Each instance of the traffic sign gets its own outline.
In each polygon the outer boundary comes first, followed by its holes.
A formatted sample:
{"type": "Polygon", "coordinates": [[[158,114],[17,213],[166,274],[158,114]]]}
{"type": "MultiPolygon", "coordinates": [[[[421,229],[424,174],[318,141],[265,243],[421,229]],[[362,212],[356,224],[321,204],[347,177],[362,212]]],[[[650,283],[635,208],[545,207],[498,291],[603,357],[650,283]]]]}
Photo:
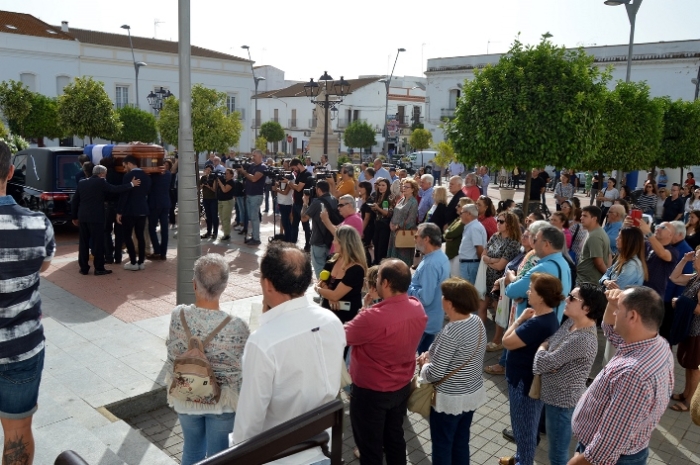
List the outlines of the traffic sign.
{"type": "Polygon", "coordinates": [[[288,135],[286,140],[287,140],[288,143],[292,143],[293,139],[291,135],[288,135]]]}

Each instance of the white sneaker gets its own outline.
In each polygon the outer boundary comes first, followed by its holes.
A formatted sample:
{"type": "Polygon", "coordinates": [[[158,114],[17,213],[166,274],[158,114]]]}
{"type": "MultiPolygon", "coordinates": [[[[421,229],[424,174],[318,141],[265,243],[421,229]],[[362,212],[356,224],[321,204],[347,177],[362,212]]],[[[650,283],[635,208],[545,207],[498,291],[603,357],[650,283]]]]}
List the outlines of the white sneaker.
{"type": "Polygon", "coordinates": [[[145,268],[145,263],[140,263],[142,264],[137,264],[139,270],[144,270],[145,268]]]}
{"type": "Polygon", "coordinates": [[[130,262],[126,262],[123,267],[125,270],[136,271],[140,269],[138,264],[133,264],[130,262]]]}

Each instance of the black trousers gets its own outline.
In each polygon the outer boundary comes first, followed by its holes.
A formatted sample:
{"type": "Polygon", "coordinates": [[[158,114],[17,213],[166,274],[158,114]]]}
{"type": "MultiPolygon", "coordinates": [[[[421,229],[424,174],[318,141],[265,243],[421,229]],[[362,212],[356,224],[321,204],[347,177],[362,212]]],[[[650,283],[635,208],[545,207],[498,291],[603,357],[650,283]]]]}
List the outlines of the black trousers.
{"type": "Polygon", "coordinates": [[[350,416],[355,443],[358,447],[361,457],[360,461],[361,465],[382,465],[382,451],[386,456],[386,465],[403,465],[407,464],[406,451],[406,443],[404,438],[403,421],[406,412],[408,399],[410,392],[410,382],[404,387],[394,392],[382,392],[361,388],[353,385],[350,406],[350,416]]]}
{"type": "Polygon", "coordinates": [[[104,233],[104,224],[98,222],[94,223],[82,222],[79,223],[79,255],[78,260],[81,271],[88,272],[90,268],[89,263],[90,245],[91,241],[93,245],[94,263],[95,270],[104,270],[104,233]]]}
{"type": "Polygon", "coordinates": [[[132,232],[135,233],[138,244],[138,264],[144,263],[145,259],[145,227],[147,216],[122,216],[122,224],[124,232],[124,242],[126,245],[130,260],[133,265],[137,263],[135,247],[132,238],[132,232]]]}
{"type": "Polygon", "coordinates": [[[105,260],[109,262],[113,261],[119,263],[122,259],[123,229],[122,225],[116,222],[116,204],[112,202],[108,202],[106,205],[106,220],[104,230],[104,240],[105,260]],[[114,232],[114,242],[112,239],[112,232],[114,232]]]}
{"type": "Polygon", "coordinates": [[[379,265],[381,261],[385,258],[388,252],[388,245],[389,243],[391,230],[388,221],[376,221],[373,241],[374,247],[374,264],[379,265]]]}

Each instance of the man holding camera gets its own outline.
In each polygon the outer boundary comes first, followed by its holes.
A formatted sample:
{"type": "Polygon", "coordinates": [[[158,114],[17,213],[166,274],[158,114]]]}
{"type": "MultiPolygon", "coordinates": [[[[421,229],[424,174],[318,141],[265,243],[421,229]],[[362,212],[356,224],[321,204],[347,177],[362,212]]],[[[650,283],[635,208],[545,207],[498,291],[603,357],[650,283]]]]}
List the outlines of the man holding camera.
{"type": "Polygon", "coordinates": [[[327,180],[330,184],[330,192],[335,198],[339,198],[345,195],[349,195],[356,196],[356,185],[354,177],[354,169],[352,165],[348,164],[343,166],[339,173],[340,175],[340,181],[336,184],[334,176],[329,176],[327,180]]]}
{"type": "Polygon", "coordinates": [[[219,223],[217,213],[217,196],[214,181],[215,183],[215,175],[213,175],[213,164],[205,165],[203,175],[200,179],[200,186],[202,198],[202,204],[204,209],[206,221],[207,232],[199,237],[203,239],[214,238],[217,238],[219,223]]]}
{"type": "Polygon", "coordinates": [[[260,239],[260,209],[263,200],[264,184],[265,183],[264,174],[266,167],[263,163],[263,155],[261,151],[256,149],[252,152],[253,163],[247,170],[242,167],[237,169],[240,174],[242,174],[246,182],[245,188],[246,194],[246,209],[252,228],[251,238],[245,240],[245,243],[251,246],[257,246],[261,244],[260,239]]]}
{"type": "MultiPolygon", "coordinates": [[[[299,224],[301,220],[301,213],[303,205],[303,190],[312,187],[313,175],[306,170],[304,165],[300,159],[295,158],[291,160],[290,167],[295,176],[295,181],[289,185],[294,191],[294,195],[291,242],[296,244],[298,240],[299,224]]],[[[303,227],[305,235],[305,241],[304,252],[310,252],[310,246],[311,229],[308,222],[304,222],[303,227]]]]}
{"type": "Polygon", "coordinates": [[[337,209],[338,203],[336,199],[330,195],[330,190],[329,183],[325,180],[320,180],[316,182],[315,194],[316,198],[309,204],[310,200],[310,196],[305,193],[303,198],[302,221],[307,222],[312,219],[311,250],[311,258],[316,278],[318,278],[327,260],[329,253],[329,246],[326,242],[325,237],[327,233],[327,229],[324,224],[321,217],[321,212],[327,209],[337,209]]]}

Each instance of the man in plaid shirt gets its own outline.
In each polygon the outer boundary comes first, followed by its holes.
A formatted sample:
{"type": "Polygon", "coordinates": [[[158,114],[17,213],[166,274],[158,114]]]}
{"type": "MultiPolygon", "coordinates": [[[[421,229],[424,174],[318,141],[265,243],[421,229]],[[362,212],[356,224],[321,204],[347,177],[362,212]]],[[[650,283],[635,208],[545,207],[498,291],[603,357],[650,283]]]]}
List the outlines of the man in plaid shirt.
{"type": "Polygon", "coordinates": [[[641,286],[624,289],[607,290],[608,305],[603,318],[603,332],[618,352],[598,375],[579,401],[574,412],[572,421],[573,431],[579,441],[574,458],[569,461],[569,465],[595,464],[599,465],[646,464],[650,437],[666,408],[674,386],[672,353],[666,341],[657,334],[665,313],[662,300],[655,291],[647,287],[641,286]]]}

